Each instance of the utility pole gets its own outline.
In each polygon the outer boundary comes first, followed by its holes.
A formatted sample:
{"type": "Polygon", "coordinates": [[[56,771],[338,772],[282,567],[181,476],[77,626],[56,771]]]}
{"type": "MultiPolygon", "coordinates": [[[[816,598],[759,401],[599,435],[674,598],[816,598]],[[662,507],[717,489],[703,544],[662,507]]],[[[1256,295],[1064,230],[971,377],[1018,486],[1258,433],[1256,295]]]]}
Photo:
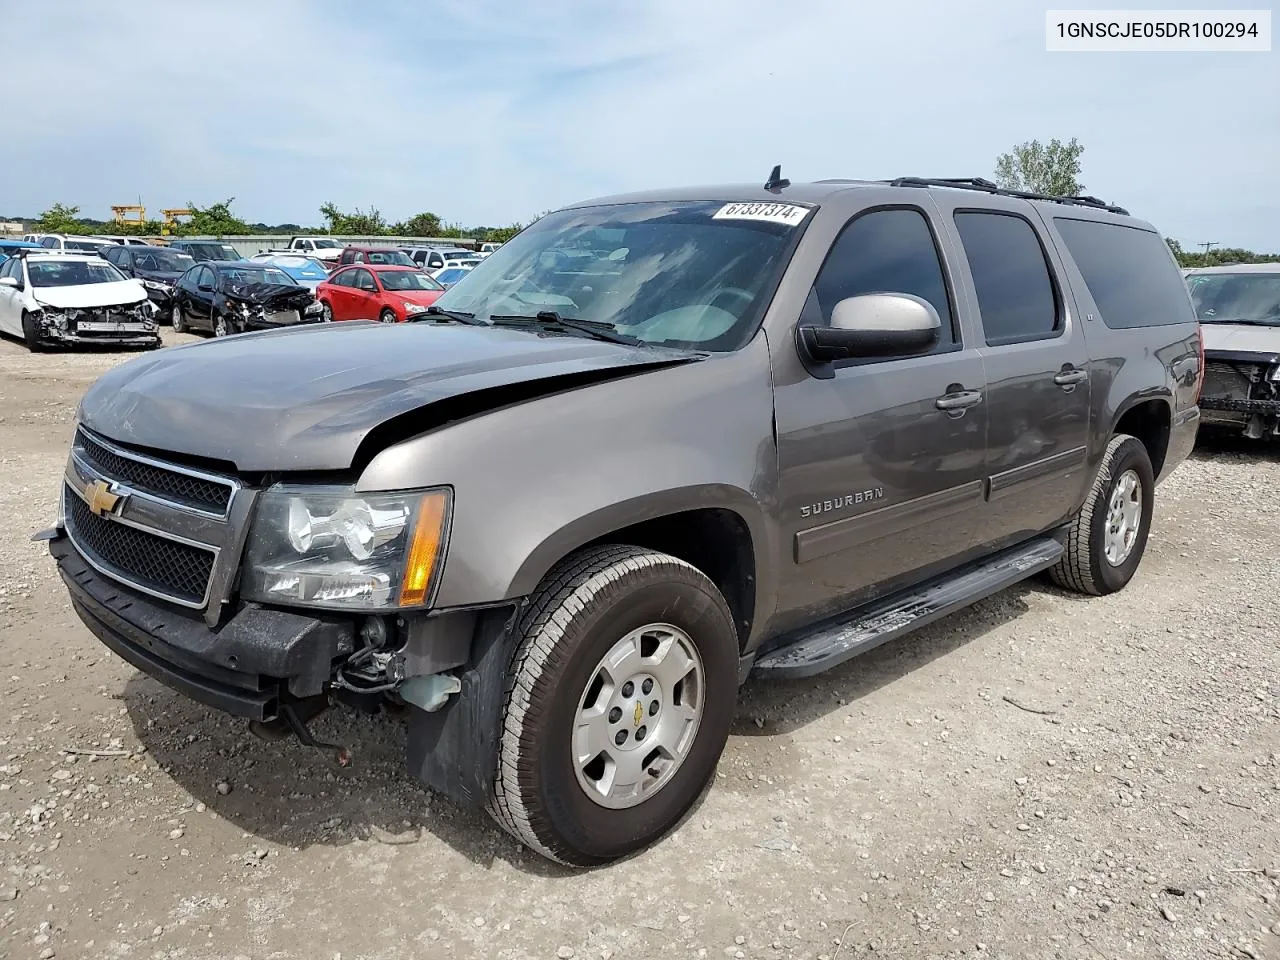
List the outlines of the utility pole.
{"type": "Polygon", "coordinates": [[[1220,243],[1216,241],[1209,242],[1203,242],[1196,244],[1202,247],[1203,251],[1206,255],[1213,246],[1216,246],[1220,243]]]}

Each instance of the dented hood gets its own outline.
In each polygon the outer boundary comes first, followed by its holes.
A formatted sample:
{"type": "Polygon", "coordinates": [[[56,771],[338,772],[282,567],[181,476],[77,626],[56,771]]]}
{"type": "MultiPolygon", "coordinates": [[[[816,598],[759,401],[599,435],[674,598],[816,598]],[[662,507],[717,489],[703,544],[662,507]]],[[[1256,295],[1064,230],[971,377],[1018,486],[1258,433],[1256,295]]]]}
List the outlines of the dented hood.
{"type": "Polygon", "coordinates": [[[1201,323],[1206,351],[1215,351],[1245,353],[1256,353],[1270,356],[1280,353],[1280,326],[1265,326],[1250,324],[1237,324],[1217,322],[1201,323]]]}
{"type": "Polygon", "coordinates": [[[58,308],[69,309],[132,305],[147,300],[146,291],[138,280],[129,278],[115,281],[58,287],[33,287],[32,294],[39,303],[58,308]]]}
{"type": "Polygon", "coordinates": [[[598,372],[602,378],[629,367],[667,365],[697,358],[698,354],[662,348],[631,346],[562,335],[542,335],[516,329],[415,323],[395,324],[347,322],[249,334],[175,347],[125,363],[98,379],[85,395],[80,408],[81,421],[91,429],[125,444],[230,462],[243,471],[335,470],[350,467],[362,440],[378,425],[437,401],[492,387],[546,381],[547,392],[563,388],[552,378],[598,372]]]}
{"type": "Polygon", "coordinates": [[[294,303],[304,305],[310,302],[311,296],[307,289],[297,284],[284,284],[261,282],[253,283],[230,284],[225,291],[225,295],[229,298],[251,303],[272,306],[294,303]]]}

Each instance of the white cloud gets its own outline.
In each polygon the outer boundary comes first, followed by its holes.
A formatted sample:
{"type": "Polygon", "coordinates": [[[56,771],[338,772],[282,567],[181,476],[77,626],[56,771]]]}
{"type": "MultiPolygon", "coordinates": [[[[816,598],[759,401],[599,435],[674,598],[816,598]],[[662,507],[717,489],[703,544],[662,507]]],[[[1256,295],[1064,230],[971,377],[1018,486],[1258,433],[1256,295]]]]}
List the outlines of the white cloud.
{"type": "Polygon", "coordinates": [[[1090,191],[1125,204],[1172,235],[1280,249],[1272,172],[1280,166],[1280,71],[1274,54],[1047,54],[1043,49],[1043,10],[1014,0],[952,5],[903,0],[894,4],[685,0],[622,5],[556,0],[527,5],[475,0],[464,3],[335,3],[316,0],[227,0],[212,6],[147,0],[111,5],[67,1],[10,6],[5,16],[7,88],[29,104],[3,150],[0,213],[31,213],[61,199],[98,216],[141,193],[150,208],[237,197],[236,210],[251,220],[315,222],[320,202],[377,207],[394,219],[427,209],[462,223],[505,223],[581,197],[653,186],[760,179],[778,161],[794,180],[829,176],[990,175],[996,154],[1022,139],[1078,136],[1086,145],[1084,180],[1090,191]]]}

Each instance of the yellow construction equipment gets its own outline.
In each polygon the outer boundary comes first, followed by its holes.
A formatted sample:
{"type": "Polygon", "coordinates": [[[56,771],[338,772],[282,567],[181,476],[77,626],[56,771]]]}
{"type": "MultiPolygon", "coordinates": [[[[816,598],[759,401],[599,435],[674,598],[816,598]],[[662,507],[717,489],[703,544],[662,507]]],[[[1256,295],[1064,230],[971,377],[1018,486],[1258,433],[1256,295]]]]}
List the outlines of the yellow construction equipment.
{"type": "Polygon", "coordinates": [[[115,223],[123,225],[140,225],[145,222],[145,208],[140,205],[113,205],[111,208],[114,215],[115,223]]]}
{"type": "Polygon", "coordinates": [[[176,208],[174,209],[164,209],[161,211],[164,218],[161,233],[167,236],[170,232],[170,228],[178,226],[178,222],[177,218],[181,216],[192,216],[191,210],[183,208],[176,208]]]}

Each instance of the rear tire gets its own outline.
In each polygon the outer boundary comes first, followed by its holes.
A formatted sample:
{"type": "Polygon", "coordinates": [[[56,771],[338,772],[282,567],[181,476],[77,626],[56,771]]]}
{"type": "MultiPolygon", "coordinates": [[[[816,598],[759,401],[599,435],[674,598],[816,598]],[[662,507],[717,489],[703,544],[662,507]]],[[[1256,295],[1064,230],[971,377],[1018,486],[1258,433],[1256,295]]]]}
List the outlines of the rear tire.
{"type": "Polygon", "coordinates": [[[1145,446],[1133,436],[1118,434],[1112,438],[1103,456],[1096,478],[1083,505],[1070,523],[1064,556],[1048,572],[1052,581],[1061,587],[1096,596],[1110,594],[1123,588],[1134,575],[1144,554],[1150,527],[1154,497],[1154,472],[1145,446]]]}
{"type": "Polygon", "coordinates": [[[737,697],[738,639],[732,616],[720,592],[704,574],[679,558],[633,546],[604,546],[585,550],[557,564],[532,596],[509,670],[498,764],[490,810],[497,822],[524,844],[553,861],[580,866],[597,866],[645,848],[675,827],[708,785],[727,740],[737,697]]]}
{"type": "Polygon", "coordinates": [[[333,322],[333,316],[330,304],[326,301],[321,300],[322,314],[322,322],[333,322]]]}
{"type": "Polygon", "coordinates": [[[46,352],[46,346],[39,338],[34,318],[29,312],[23,311],[21,319],[25,345],[31,353],[46,352]]]}

